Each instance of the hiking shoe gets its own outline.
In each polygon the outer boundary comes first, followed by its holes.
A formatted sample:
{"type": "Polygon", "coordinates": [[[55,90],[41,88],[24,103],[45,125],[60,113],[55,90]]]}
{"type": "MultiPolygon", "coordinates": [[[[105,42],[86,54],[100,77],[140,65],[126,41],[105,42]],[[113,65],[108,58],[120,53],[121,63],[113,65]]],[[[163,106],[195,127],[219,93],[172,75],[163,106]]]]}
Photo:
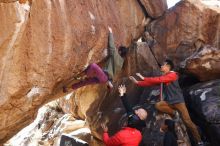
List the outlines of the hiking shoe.
{"type": "Polygon", "coordinates": [[[82,80],[82,77],[73,77],[74,80],[82,80]]]}
{"type": "Polygon", "coordinates": [[[198,142],[197,146],[205,146],[205,143],[201,141],[202,142],[198,142]]]}
{"type": "Polygon", "coordinates": [[[179,111],[175,111],[173,119],[175,122],[179,122],[180,120],[180,116],[178,112],[179,111]]]}
{"type": "Polygon", "coordinates": [[[63,93],[67,93],[68,91],[66,86],[63,86],[63,93]]]}

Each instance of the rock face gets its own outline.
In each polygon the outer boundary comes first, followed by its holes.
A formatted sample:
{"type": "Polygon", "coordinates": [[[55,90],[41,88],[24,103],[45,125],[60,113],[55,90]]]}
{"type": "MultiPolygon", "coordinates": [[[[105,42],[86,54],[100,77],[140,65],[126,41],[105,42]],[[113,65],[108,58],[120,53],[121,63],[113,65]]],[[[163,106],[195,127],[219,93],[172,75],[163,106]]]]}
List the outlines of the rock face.
{"type": "Polygon", "coordinates": [[[191,87],[185,92],[186,94],[186,99],[185,99],[190,111],[192,114],[194,118],[193,119],[196,123],[198,125],[203,128],[201,130],[204,132],[204,136],[208,139],[211,145],[215,146],[219,145],[220,141],[220,124],[219,126],[220,118],[220,80],[215,80],[207,82],[198,84],[197,84],[191,87]]]}
{"type": "MultiPolygon", "coordinates": [[[[180,2],[174,7],[168,11],[165,15],[158,19],[152,22],[147,29],[147,34],[146,32],[147,37],[145,37],[148,41],[150,46],[154,52],[159,61],[162,61],[165,57],[171,58],[175,61],[177,66],[179,66],[179,63],[183,61],[194,53],[198,51],[201,46],[205,44],[208,44],[218,49],[220,45],[220,17],[219,12],[220,12],[219,8],[217,9],[205,6],[199,1],[185,0],[180,2]]],[[[205,77],[198,73],[199,80],[207,80],[211,78],[205,77]]],[[[218,72],[213,69],[206,72],[212,74],[212,72],[218,72]]]]}
{"type": "Polygon", "coordinates": [[[197,76],[200,80],[204,81],[205,80],[210,80],[215,79],[220,77],[219,72],[220,74],[220,49],[215,48],[210,46],[203,46],[205,47],[201,47],[198,51],[193,54],[188,58],[186,60],[185,68],[187,72],[192,73],[197,76]]]}
{"type": "Polygon", "coordinates": [[[64,80],[67,80],[76,73],[83,70],[84,66],[92,62],[99,62],[105,57],[102,52],[107,45],[107,38],[108,34],[107,27],[112,27],[114,33],[117,46],[122,45],[129,46],[132,40],[139,38],[144,29],[146,19],[138,2],[133,0],[109,1],[101,2],[97,0],[87,1],[78,0],[76,1],[46,1],[48,0],[38,1],[36,0],[31,3],[19,4],[19,2],[7,3],[0,3],[0,15],[1,19],[0,28],[0,48],[1,52],[0,59],[0,88],[0,117],[1,121],[0,128],[0,141],[3,143],[20,129],[29,123],[34,119],[34,115],[39,107],[49,101],[56,98],[54,95],[59,89],[56,88],[58,84],[62,84],[64,80]]]}
{"type": "Polygon", "coordinates": [[[109,1],[101,2],[97,0],[87,1],[49,1],[45,0],[41,1],[22,0],[18,1],[10,0],[2,0],[0,3],[0,15],[1,19],[0,30],[0,48],[1,52],[0,59],[0,77],[1,81],[0,86],[0,117],[1,121],[0,128],[0,138],[1,144],[13,135],[20,129],[32,121],[37,110],[40,106],[51,100],[57,98],[56,94],[61,89],[57,88],[76,73],[83,70],[85,66],[92,62],[98,62],[105,58],[103,51],[107,46],[107,37],[108,33],[107,28],[109,26],[113,28],[117,48],[119,45],[129,46],[133,40],[138,39],[144,30],[144,27],[148,22],[142,9],[138,1],[131,0],[109,1]]]}
{"type": "Polygon", "coordinates": [[[57,146],[64,145],[66,142],[66,146],[69,143],[73,145],[75,144],[77,146],[77,142],[79,141],[79,144],[87,144],[95,146],[101,146],[102,142],[101,141],[96,139],[91,136],[91,132],[87,125],[85,121],[75,119],[71,114],[67,114],[63,113],[63,112],[58,105],[59,101],[55,101],[51,102],[48,104],[39,109],[37,117],[33,123],[26,127],[6,143],[5,146],[39,146],[52,146],[50,145],[57,146]]]}
{"type": "Polygon", "coordinates": [[[149,16],[155,19],[156,18],[157,18],[163,15],[167,9],[167,4],[166,0],[153,0],[155,1],[147,0],[139,0],[140,2],[143,6],[148,15],[149,16]]]}

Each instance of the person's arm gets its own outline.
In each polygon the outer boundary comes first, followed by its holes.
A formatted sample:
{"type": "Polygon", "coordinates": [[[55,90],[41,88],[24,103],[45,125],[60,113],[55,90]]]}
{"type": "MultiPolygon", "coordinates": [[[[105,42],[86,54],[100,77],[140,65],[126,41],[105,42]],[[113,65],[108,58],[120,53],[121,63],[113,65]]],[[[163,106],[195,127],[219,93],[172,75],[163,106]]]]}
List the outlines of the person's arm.
{"type": "Polygon", "coordinates": [[[120,130],[119,132],[114,135],[115,136],[109,137],[109,136],[107,132],[104,132],[103,135],[103,140],[104,142],[107,146],[112,145],[121,145],[122,143],[122,139],[120,137],[120,130]]]}
{"type": "Polygon", "coordinates": [[[119,94],[121,95],[119,95],[121,98],[123,105],[125,108],[128,115],[132,113],[132,108],[127,99],[126,93],[126,89],[125,85],[120,85],[118,89],[119,90],[119,94]]]}
{"type": "Polygon", "coordinates": [[[109,55],[112,56],[113,56],[115,49],[114,39],[112,31],[113,30],[109,27],[108,26],[109,30],[108,43],[108,47],[109,55]]]}
{"type": "Polygon", "coordinates": [[[144,78],[144,80],[142,81],[137,81],[136,85],[137,84],[139,86],[147,86],[156,85],[162,83],[169,83],[178,79],[178,75],[174,72],[170,73],[169,73],[165,75],[163,75],[159,77],[154,77],[144,78]]]}
{"type": "Polygon", "coordinates": [[[132,113],[132,108],[127,99],[127,97],[125,93],[122,97],[121,95],[121,98],[123,105],[125,108],[128,115],[132,113]]]}

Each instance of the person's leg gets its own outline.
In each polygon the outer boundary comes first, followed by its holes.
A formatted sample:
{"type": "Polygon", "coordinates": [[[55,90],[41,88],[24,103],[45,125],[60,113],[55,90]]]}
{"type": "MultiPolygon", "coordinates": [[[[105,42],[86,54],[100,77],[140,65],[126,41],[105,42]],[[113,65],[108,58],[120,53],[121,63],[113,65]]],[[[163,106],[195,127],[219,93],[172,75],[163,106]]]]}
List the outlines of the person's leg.
{"type": "Polygon", "coordinates": [[[161,102],[157,102],[155,105],[155,107],[158,111],[169,114],[170,116],[174,116],[175,112],[175,110],[171,108],[171,106],[165,101],[159,101],[161,102]]]}
{"type": "Polygon", "coordinates": [[[99,83],[99,80],[98,79],[94,77],[95,78],[88,78],[79,82],[72,85],[72,89],[75,90],[84,86],[95,84],[99,83]]]}
{"type": "Polygon", "coordinates": [[[85,86],[89,84],[99,83],[97,82],[99,82],[97,78],[95,77],[94,76],[95,72],[94,71],[94,63],[89,65],[88,65],[86,69],[79,73],[68,81],[68,83],[67,81],[63,87],[63,93],[69,92],[68,91],[68,84],[69,84],[74,80],[80,80],[79,82],[75,83],[72,85],[72,89],[74,89],[74,90],[83,86],[85,86]],[[84,79],[84,76],[88,76],[86,77],[84,79]]]}
{"type": "Polygon", "coordinates": [[[195,139],[197,142],[201,142],[201,138],[197,128],[196,126],[192,121],[190,117],[187,109],[185,103],[177,103],[179,104],[175,104],[173,105],[175,109],[176,109],[180,112],[181,118],[182,116],[183,121],[189,129],[193,135],[195,139]]]}
{"type": "Polygon", "coordinates": [[[76,75],[76,78],[81,78],[79,77],[87,76],[89,79],[89,77],[93,77],[94,71],[94,66],[97,66],[95,65],[97,64],[93,63],[89,65],[88,65],[85,70],[84,70],[76,75]]]}

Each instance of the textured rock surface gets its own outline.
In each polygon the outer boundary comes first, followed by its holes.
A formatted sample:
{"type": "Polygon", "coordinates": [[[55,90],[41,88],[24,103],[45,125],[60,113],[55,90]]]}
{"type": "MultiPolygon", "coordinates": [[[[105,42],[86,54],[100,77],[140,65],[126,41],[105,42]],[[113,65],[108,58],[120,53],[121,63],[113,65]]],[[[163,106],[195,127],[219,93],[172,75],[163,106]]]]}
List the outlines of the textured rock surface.
{"type": "Polygon", "coordinates": [[[19,0],[0,0],[1,3],[10,3],[18,1],[19,0]]]}
{"type": "Polygon", "coordinates": [[[193,54],[186,60],[186,64],[185,68],[187,72],[192,73],[197,76],[200,80],[210,80],[220,78],[220,49],[215,48],[210,46],[205,46],[201,48],[198,51],[193,54]]]}
{"type": "Polygon", "coordinates": [[[144,7],[147,13],[150,17],[155,18],[159,17],[163,15],[167,9],[167,4],[166,0],[153,0],[155,1],[149,0],[139,0],[144,7]]]}
{"type": "Polygon", "coordinates": [[[4,145],[5,146],[37,146],[41,145],[46,146],[60,146],[60,143],[62,135],[70,135],[68,136],[80,139],[79,138],[85,141],[91,145],[94,146],[102,146],[102,142],[101,141],[96,139],[91,136],[91,132],[88,127],[85,121],[76,119],[70,114],[64,114],[60,109],[58,105],[58,101],[54,101],[42,107],[38,112],[37,118],[36,118],[34,122],[25,128],[17,134],[4,145]]]}
{"type": "Polygon", "coordinates": [[[185,99],[190,111],[194,118],[193,119],[201,128],[202,126],[202,131],[204,132],[204,136],[207,137],[211,145],[215,146],[219,145],[220,141],[220,124],[219,126],[220,120],[220,80],[214,80],[208,82],[197,84],[194,86],[189,88],[186,93],[185,99]]]}
{"type": "Polygon", "coordinates": [[[143,31],[145,23],[145,17],[138,2],[133,0],[109,1],[101,2],[97,0],[87,1],[49,1],[45,0],[41,1],[34,0],[30,7],[27,3],[22,5],[17,2],[11,3],[0,3],[0,15],[1,19],[0,28],[0,48],[1,52],[0,59],[0,71],[0,87],[0,117],[1,121],[0,128],[0,139],[1,143],[5,141],[23,127],[32,121],[37,109],[42,105],[55,97],[54,93],[59,89],[55,89],[58,84],[71,77],[77,72],[82,70],[84,66],[91,62],[99,62],[105,57],[102,52],[107,45],[107,26],[112,26],[117,46],[122,45],[128,46],[132,40],[137,39],[143,31]]]}
{"type": "MultiPolygon", "coordinates": [[[[148,36],[150,33],[149,40],[149,45],[157,56],[158,60],[162,61],[163,59],[167,57],[171,58],[175,60],[177,65],[182,61],[183,61],[194,53],[197,52],[202,44],[208,44],[214,47],[219,49],[220,43],[220,14],[219,16],[220,9],[207,7],[198,1],[190,0],[186,0],[179,2],[176,6],[171,9],[163,16],[159,19],[152,22],[148,28],[148,36]]],[[[210,78],[202,78],[202,80],[207,80],[210,78]]]]}

